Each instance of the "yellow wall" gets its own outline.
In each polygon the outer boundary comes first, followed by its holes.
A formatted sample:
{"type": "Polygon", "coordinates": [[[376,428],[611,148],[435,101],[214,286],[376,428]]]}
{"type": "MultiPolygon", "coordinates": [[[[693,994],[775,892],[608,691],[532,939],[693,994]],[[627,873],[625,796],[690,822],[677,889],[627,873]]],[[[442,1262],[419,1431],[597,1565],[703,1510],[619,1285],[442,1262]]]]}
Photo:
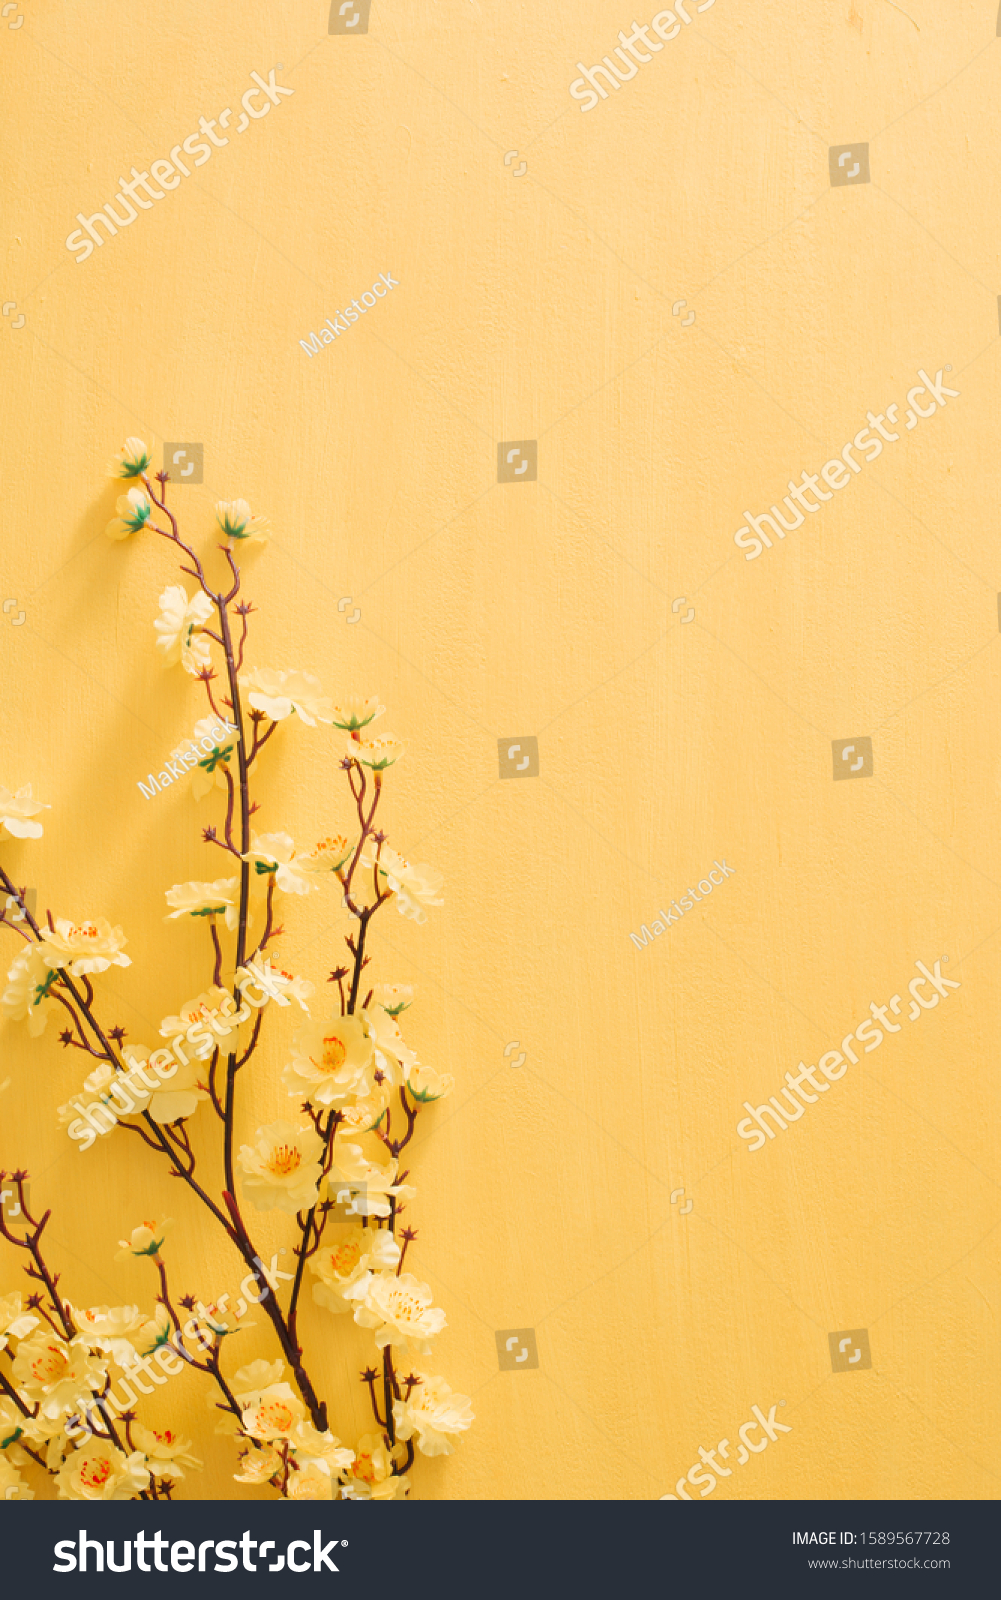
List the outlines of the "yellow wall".
{"type": "MultiPolygon", "coordinates": [[[[4,679],[1,781],[51,801],[40,844],[3,844],[3,862],[58,913],[123,923],[135,966],[100,983],[105,1012],[141,1040],[208,976],[199,936],[162,920],[164,887],[221,870],[198,833],[213,802],[136,789],[203,713],[199,686],[154,658],[156,596],[177,575],[164,546],[103,538],[116,494],[101,472],[125,434],[204,442],[206,483],[177,490],[188,526],[207,550],[214,500],[244,494],[277,528],[271,549],[246,561],[254,662],[315,670],[330,692],[379,692],[410,752],[389,787],[390,841],[445,871],[448,903],[422,929],[391,914],[375,938],[379,977],[421,985],[409,1033],[424,1058],[458,1078],[456,1096],[425,1118],[413,1152],[417,1270],[449,1312],[436,1367],[473,1399],[478,1421],[452,1458],[417,1463],[417,1497],[660,1497],[718,1440],[783,1398],[789,1432],[718,1485],[714,1498],[993,1497],[999,1492],[997,1050],[1001,1021],[997,555],[998,197],[994,0],[717,0],[615,95],[583,114],[568,84],[633,25],[626,5],[514,6],[494,0],[375,0],[366,37],[327,36],[327,4],[41,6],[22,0],[23,26],[0,25],[0,142],[5,150],[2,360],[3,596],[18,599],[0,626],[4,679]],[[732,534],[920,380],[949,364],[959,398],[892,444],[786,542],[746,562],[732,534]],[[63,245],[77,211],[89,212],[279,62],[291,95],[79,266],[63,245]],[[882,1044],[760,1152],[737,1137],[736,1120],[893,994],[945,954],[961,988],[882,1044]],[[627,937],[721,859],[736,869],[713,897],[641,951],[627,937]],[[313,359],[297,343],[384,272],[400,287],[313,359]],[[499,1374],[494,1330],[535,1327],[539,1370],[499,1374]],[[497,441],[539,439],[538,481],[497,484],[497,441]],[[831,188],[828,148],[868,140],[872,182],[831,188]],[[833,783],[831,741],[872,737],[873,777],[833,783]],[[499,781],[497,740],[539,737],[539,777],[499,781]],[[828,1333],[868,1328],[872,1369],[832,1373],[828,1333]]],[[[179,1219],[169,1252],[176,1283],[208,1299],[240,1281],[238,1258],[124,1134],[78,1155],[53,1116],[82,1075],[79,1057],[4,1023],[1,1164],[30,1166],[74,1300],[152,1302],[152,1273],[112,1261],[121,1229],[160,1209],[179,1219]]],[[[264,822],[308,841],[348,822],[327,731],[292,727],[263,784],[264,822]]],[[[352,1444],[364,1426],[368,1335],[308,1304],[304,1323],[333,1395],[333,1429],[352,1444]]],[[[206,1434],[202,1380],[186,1373],[152,1413],[199,1433],[207,1464],[185,1495],[231,1495],[232,1446],[206,1434]]],[[[286,951],[320,985],[338,958],[339,910],[290,905],[286,951]]],[[[283,1111],[283,1015],[248,1096],[241,1134],[283,1111]]],[[[259,1234],[275,1250],[293,1231],[272,1216],[259,1234]]],[[[242,1359],[270,1350],[265,1326],[244,1337],[242,1359]]]]}

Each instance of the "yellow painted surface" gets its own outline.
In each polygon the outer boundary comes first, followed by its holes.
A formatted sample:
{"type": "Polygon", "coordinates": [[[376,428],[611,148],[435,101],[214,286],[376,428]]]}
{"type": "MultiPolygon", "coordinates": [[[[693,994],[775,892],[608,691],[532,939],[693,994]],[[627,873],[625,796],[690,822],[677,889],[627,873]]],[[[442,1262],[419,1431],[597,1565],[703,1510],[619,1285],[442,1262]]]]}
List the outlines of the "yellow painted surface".
{"type": "MultiPolygon", "coordinates": [[[[210,551],[213,502],[243,494],[275,523],[272,547],[245,560],[253,662],[315,670],[329,693],[379,691],[409,752],[387,787],[389,841],[445,872],[447,902],[422,928],[391,913],[375,924],[375,975],[421,985],[408,1033],[423,1059],[457,1076],[455,1097],[426,1115],[412,1153],[414,1267],[449,1313],[434,1367],[472,1398],[478,1421],[451,1458],[417,1462],[417,1498],[657,1498],[761,1406],[792,1429],[718,1482],[713,1498],[995,1498],[999,1489],[997,1040],[1001,1026],[998,560],[998,57],[993,0],[719,0],[587,113],[568,88],[635,20],[624,5],[375,0],[366,36],[328,36],[326,4],[58,6],[22,0],[23,27],[1,33],[3,188],[2,461],[3,694],[0,781],[49,801],[42,842],[2,844],[3,863],[57,913],[124,924],[134,965],[98,980],[103,1015],[141,1042],[209,977],[204,938],[163,920],[165,887],[222,870],[199,833],[215,803],[136,788],[204,714],[200,686],[156,660],[152,618],[177,568],[154,538],[114,546],[102,535],[116,496],[102,469],[126,434],[204,443],[205,484],[176,489],[187,529],[210,551]],[[161,157],[278,63],[291,94],[79,265],[63,241],[130,173],[161,157]],[[906,431],[795,532],[747,562],[732,535],[893,403],[945,367],[958,396],[906,431]],[[737,1136],[737,1120],[899,992],[900,1026],[759,1151],[737,1136]],[[298,344],[383,273],[400,285],[315,357],[298,344]],[[719,860],[734,874],[643,950],[629,940],[719,860]],[[944,956],[958,989],[910,1022],[908,982],[944,956]],[[538,481],[497,483],[497,442],[538,439],[538,481]],[[534,1327],[539,1369],[499,1373],[495,1330],[534,1327]],[[869,142],[871,182],[830,187],[829,146],[869,142]],[[538,737],[539,777],[500,781],[497,742],[538,737]],[[872,1368],[832,1373],[828,1334],[867,1328],[872,1368]],[[832,746],[872,738],[873,776],[834,783],[832,746]]],[[[79,1155],[53,1115],[83,1077],[80,1055],[3,1023],[0,1164],[28,1166],[73,1301],[152,1304],[153,1273],[112,1259],[124,1228],[169,1211],[172,1282],[206,1300],[237,1288],[240,1261],[138,1142],[119,1135],[79,1155]]],[[[261,789],[264,823],[310,841],[349,822],[327,729],[283,728],[261,789]]],[[[325,1379],[335,1432],[352,1445],[365,1426],[369,1334],[307,1303],[304,1339],[325,1379]]],[[[144,1413],[197,1436],[207,1467],[182,1485],[186,1496],[234,1495],[232,1445],[211,1435],[202,1380],[186,1372],[144,1413]]],[[[288,902],[284,951],[320,987],[339,958],[340,911],[288,902]]],[[[240,1136],[283,1112],[288,1013],[276,1019],[241,1110],[240,1136]]],[[[293,1243],[290,1219],[259,1222],[267,1249],[293,1243]]],[[[272,1352],[262,1317],[239,1358],[272,1352]]]]}

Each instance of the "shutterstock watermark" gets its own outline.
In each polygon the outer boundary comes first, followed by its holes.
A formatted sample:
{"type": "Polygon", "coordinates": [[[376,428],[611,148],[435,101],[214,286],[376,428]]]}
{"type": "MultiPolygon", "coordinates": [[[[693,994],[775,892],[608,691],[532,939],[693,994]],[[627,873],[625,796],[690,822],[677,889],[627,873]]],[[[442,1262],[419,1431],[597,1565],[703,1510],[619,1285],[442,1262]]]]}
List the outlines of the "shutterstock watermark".
{"type": "MultiPolygon", "coordinates": [[[[198,1017],[166,1047],[154,1051],[147,1061],[136,1062],[125,1072],[116,1073],[108,1082],[106,1094],[85,1105],[78,1099],[69,1101],[70,1107],[80,1113],[80,1117],[70,1122],[67,1131],[70,1138],[80,1142],[81,1152],[90,1148],[98,1135],[109,1134],[120,1118],[143,1110],[149,1099],[189,1060],[181,1047],[182,1038],[191,1044],[197,1059],[207,1059],[217,1046],[216,1042],[250,1019],[251,1013],[235,1006],[229,995],[219,1009],[198,1017]]],[[[290,1003],[269,963],[259,966],[252,961],[237,971],[237,985],[243,998],[256,1008],[262,1008],[272,997],[282,1006],[290,1003]],[[259,988],[261,998],[255,998],[251,988],[259,988]]]]}
{"type": "MultiPolygon", "coordinates": [[[[68,1417],[65,1426],[67,1436],[79,1444],[83,1438],[102,1435],[108,1422],[115,1423],[139,1401],[132,1384],[145,1396],[156,1392],[142,1381],[147,1376],[155,1386],[159,1386],[185,1369],[178,1357],[191,1364],[198,1363],[198,1356],[191,1353],[183,1341],[188,1340],[202,1353],[211,1353],[216,1345],[213,1336],[223,1337],[237,1330],[220,1319],[227,1314],[230,1296],[227,1292],[207,1307],[199,1299],[194,1302],[195,1313],[179,1328],[169,1332],[169,1324],[162,1331],[155,1344],[144,1352],[134,1349],[128,1358],[116,1353],[113,1359],[124,1375],[117,1383],[121,1395],[110,1382],[105,1392],[83,1405],[79,1411],[68,1417]]],[[[233,1314],[238,1327],[249,1306],[262,1304],[272,1292],[277,1293],[280,1281],[294,1281],[294,1274],[282,1271],[278,1265],[279,1254],[288,1252],[283,1248],[273,1253],[268,1267],[260,1257],[253,1257],[256,1270],[243,1277],[233,1314]]]]}
{"type": "Polygon", "coordinates": [[[941,974],[941,964],[948,961],[948,955],[935,962],[933,972],[920,960],[915,963],[920,976],[910,980],[908,991],[911,997],[908,1013],[901,1013],[901,996],[895,993],[885,1005],[870,1004],[870,1014],[841,1040],[841,1050],[830,1050],[819,1057],[819,1069],[826,1081],[817,1077],[818,1067],[800,1062],[798,1076],[785,1072],[786,1085],[778,1092],[786,1097],[782,1103],[774,1096],[755,1109],[748,1101],[743,1106],[750,1115],[737,1123],[738,1136],[749,1142],[749,1153],[755,1152],[776,1136],[776,1131],[764,1118],[770,1118],[781,1132],[787,1130],[790,1121],[799,1121],[808,1104],[813,1104],[848,1072],[848,1063],[858,1064],[859,1058],[852,1048],[852,1041],[863,1044],[865,1053],[870,1053],[880,1046],[886,1033],[899,1033],[903,1020],[917,1021],[924,1011],[937,1007],[941,999],[960,986],[959,981],[946,978],[941,974]],[[803,1087],[808,1082],[815,1094],[803,1087]],[[902,1018],[900,1022],[892,1021],[890,1016],[902,1018]]]}
{"type": "MultiPolygon", "coordinates": [[[[895,404],[879,415],[867,412],[867,423],[841,451],[839,455],[826,462],[819,475],[803,472],[799,483],[788,481],[789,494],[783,500],[784,509],[792,520],[787,522],[775,503],[768,511],[755,516],[750,511],[744,511],[745,523],[733,536],[736,545],[746,552],[745,560],[752,561],[774,545],[765,529],[766,523],[779,541],[805,523],[804,512],[815,515],[822,507],[807,498],[808,493],[814,494],[819,502],[831,501],[834,491],[844,490],[865,465],[878,458],[886,443],[899,441],[901,434],[885,427],[884,423],[897,424],[899,407],[895,404]],[[855,460],[854,451],[864,452],[864,463],[855,460]],[[828,489],[820,488],[821,477],[828,489]]],[[[921,368],[918,372],[919,384],[909,389],[906,399],[905,431],[910,431],[917,426],[919,419],[932,417],[939,407],[944,408],[948,398],[958,398],[960,392],[944,385],[943,374],[953,369],[950,364],[938,371],[934,380],[921,368]],[[928,406],[919,405],[918,397],[924,395],[928,406]]]]}
{"type": "MultiPolygon", "coordinates": [[[[733,1467],[721,1466],[717,1456],[729,1461],[730,1440],[724,1437],[712,1451],[700,1446],[698,1452],[700,1459],[675,1485],[677,1493],[661,1496],[661,1500],[693,1500],[686,1490],[686,1484],[699,1487],[699,1495],[703,1499],[713,1492],[719,1479],[732,1475],[733,1467]]],[[[776,1421],[776,1411],[787,1403],[783,1399],[771,1407],[767,1418],[757,1405],[752,1406],[752,1420],[741,1425],[738,1430],[739,1448],[733,1464],[742,1466],[750,1460],[750,1454],[759,1454],[765,1450],[769,1442],[775,1442],[780,1434],[792,1431],[790,1426],[776,1421]],[[758,1442],[752,1442],[750,1434],[760,1432],[762,1436],[758,1442]]]]}
{"type": "MultiPolygon", "coordinates": [[[[638,65],[647,63],[681,32],[682,23],[691,24],[693,20],[685,6],[695,0],[674,0],[673,10],[660,10],[649,24],[632,23],[632,31],[628,36],[620,29],[618,33],[619,46],[613,47],[614,54],[619,57],[620,67],[607,54],[598,65],[587,69],[581,61],[576,66],[583,75],[570,84],[570,93],[576,100],[589,102],[581,105],[581,112],[593,110],[601,99],[609,98],[605,82],[615,91],[638,74],[638,65]],[[651,27],[661,42],[656,42],[650,35],[651,27]]],[[[695,8],[699,13],[707,11],[715,4],[715,0],[703,0],[695,8]]]]}
{"type": "MultiPolygon", "coordinates": [[[[116,236],[120,228],[132,225],[141,210],[149,210],[165,197],[165,191],[177,189],[183,177],[191,176],[191,171],[182,158],[182,152],[190,158],[194,167],[200,167],[210,159],[214,149],[227,145],[230,140],[214,130],[227,128],[233,111],[227,106],[215,119],[199,118],[199,132],[189,135],[170,150],[170,159],[153,160],[148,171],[140,172],[132,165],[130,179],[119,177],[119,190],[112,198],[126,214],[120,215],[111,202],[90,216],[78,213],[76,219],[82,226],[68,236],[65,242],[67,250],[82,252],[74,257],[79,265],[106,241],[95,225],[101,225],[109,239],[116,236]]],[[[293,94],[294,90],[275,84],[276,68],[271,69],[266,80],[255,71],[250,74],[254,84],[242,95],[240,120],[233,131],[239,134],[247,130],[251,120],[261,119],[280,103],[280,97],[293,94]]]]}

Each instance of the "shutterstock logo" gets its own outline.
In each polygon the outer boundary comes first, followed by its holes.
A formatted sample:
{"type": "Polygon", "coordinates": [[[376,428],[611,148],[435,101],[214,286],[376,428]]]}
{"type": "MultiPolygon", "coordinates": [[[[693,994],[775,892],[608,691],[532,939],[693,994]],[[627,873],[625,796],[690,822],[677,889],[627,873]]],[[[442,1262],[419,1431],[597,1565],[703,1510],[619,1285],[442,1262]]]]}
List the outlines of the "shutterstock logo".
{"type": "MultiPolygon", "coordinates": [[[[138,1571],[177,1572],[234,1572],[241,1564],[235,1552],[240,1549],[243,1570],[277,1572],[287,1570],[295,1573],[340,1571],[329,1553],[340,1547],[347,1547],[348,1539],[323,1541],[321,1530],[314,1529],[312,1545],[305,1539],[293,1539],[282,1554],[275,1540],[254,1540],[246,1530],[240,1539],[204,1540],[197,1541],[197,1569],[195,1565],[196,1544],[184,1539],[169,1541],[159,1530],[151,1536],[142,1531],[132,1540],[124,1539],[121,1563],[115,1559],[117,1539],[106,1539],[109,1572],[130,1571],[133,1547],[138,1571]],[[276,1553],[268,1565],[259,1567],[253,1559],[255,1553],[263,1560],[268,1552],[276,1553]],[[209,1550],[214,1551],[214,1566],[206,1565],[209,1550]],[[151,1553],[155,1564],[151,1567],[145,1556],[151,1553]],[[298,1556],[299,1550],[307,1553],[301,1561],[298,1556]]],[[[59,1573],[87,1572],[88,1553],[93,1556],[95,1572],[104,1572],[105,1547],[99,1540],[89,1538],[85,1529],[80,1529],[78,1539],[68,1538],[55,1543],[53,1553],[56,1557],[52,1570],[59,1573]]]]}

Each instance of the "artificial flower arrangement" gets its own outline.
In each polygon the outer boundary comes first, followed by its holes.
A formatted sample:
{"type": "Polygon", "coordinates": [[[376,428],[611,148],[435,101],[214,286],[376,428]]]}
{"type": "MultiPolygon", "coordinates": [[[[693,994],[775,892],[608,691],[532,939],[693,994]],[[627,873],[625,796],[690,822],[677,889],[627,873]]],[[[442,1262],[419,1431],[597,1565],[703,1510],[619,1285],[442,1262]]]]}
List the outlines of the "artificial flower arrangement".
{"type": "MultiPolygon", "coordinates": [[[[205,1376],[218,1431],[233,1435],[239,1452],[235,1482],[268,1487],[286,1499],[393,1499],[409,1495],[415,1453],[448,1454],[473,1419],[468,1397],[453,1392],[427,1361],[446,1315],[404,1263],[416,1232],[400,1218],[415,1191],[400,1163],[421,1111],[453,1090],[453,1078],[421,1063],[402,1035],[399,1019],[414,997],[410,986],[368,982],[370,922],[385,905],[422,923],[426,907],[442,905],[440,874],[410,863],[390,846],[376,819],[385,778],[404,753],[402,743],[372,731],[384,709],[376,697],[331,701],[311,672],[244,666],[251,605],[242,599],[238,551],[269,540],[268,523],[241,500],[216,506],[227,583],[216,591],[167,502],[168,473],[150,473],[151,450],[130,437],[112,465],[111,476],[133,481],[106,532],[116,541],[148,529],[175,547],[196,592],[178,583],[161,594],[156,646],[166,666],[178,664],[203,685],[212,716],[196,726],[195,798],[218,792],[226,811],[221,827],[205,827],[202,838],[227,856],[228,875],[166,889],[167,921],[189,921],[208,941],[212,983],[160,1025],[165,1045],[150,1051],[101,1019],[100,974],[130,964],[124,932],[101,918],[35,917],[2,864],[3,924],[22,940],[1,999],[5,1017],[39,1038],[52,1020],[64,1023],[59,1040],[96,1060],[79,1094],[58,1113],[81,1152],[119,1127],[135,1134],[196,1197],[211,1224],[224,1230],[246,1268],[236,1309],[171,1292],[165,1243],[171,1219],[146,1220],[121,1242],[118,1258],[143,1257],[157,1274],[156,1306],[79,1307],[63,1297],[43,1244],[49,1213],[35,1214],[24,1171],[1,1175],[14,1204],[0,1211],[0,1232],[23,1256],[34,1292],[0,1297],[0,1498],[34,1499],[35,1463],[63,1499],[170,1499],[177,1481],[200,1465],[189,1439],[142,1424],[138,1395],[189,1365],[205,1376]],[[336,761],[351,793],[352,826],[302,853],[286,832],[255,833],[250,778],[281,721],[332,728],[336,761]],[[350,1449],[335,1436],[299,1336],[299,1313],[308,1273],[314,1303],[373,1332],[374,1357],[361,1376],[369,1391],[375,1427],[350,1449]],[[284,968],[274,951],[276,896],[305,896],[326,888],[337,893],[352,923],[346,961],[330,974],[337,1000],[313,1005],[314,984],[284,968]],[[268,1003],[299,1006],[304,1016],[281,1076],[295,1111],[238,1144],[237,1117],[242,1074],[260,1069],[268,1003]],[[280,1211],[293,1220],[293,1274],[266,1267],[254,1235],[254,1211],[280,1211]],[[234,1367],[225,1341],[244,1327],[250,1301],[271,1321],[276,1357],[234,1367]],[[221,1192],[197,1171],[212,1136],[221,1143],[221,1192]]],[[[29,787],[0,791],[0,839],[40,839],[42,806],[29,787]]]]}

